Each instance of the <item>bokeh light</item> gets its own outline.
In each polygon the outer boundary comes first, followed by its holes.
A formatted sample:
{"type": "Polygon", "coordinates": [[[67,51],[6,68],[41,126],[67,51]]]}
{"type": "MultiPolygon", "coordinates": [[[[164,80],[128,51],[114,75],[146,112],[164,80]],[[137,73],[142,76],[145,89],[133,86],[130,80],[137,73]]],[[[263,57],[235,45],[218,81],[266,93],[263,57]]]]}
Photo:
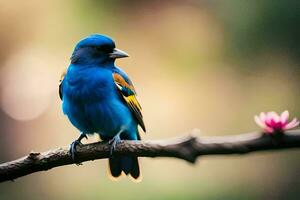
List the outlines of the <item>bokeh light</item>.
{"type": "Polygon", "coordinates": [[[12,57],[1,70],[2,93],[1,106],[5,113],[16,120],[32,120],[40,116],[48,107],[51,97],[57,89],[56,85],[57,83],[57,79],[55,71],[46,65],[44,60],[49,58],[49,56],[42,55],[38,49],[29,49],[27,48],[12,57]]]}

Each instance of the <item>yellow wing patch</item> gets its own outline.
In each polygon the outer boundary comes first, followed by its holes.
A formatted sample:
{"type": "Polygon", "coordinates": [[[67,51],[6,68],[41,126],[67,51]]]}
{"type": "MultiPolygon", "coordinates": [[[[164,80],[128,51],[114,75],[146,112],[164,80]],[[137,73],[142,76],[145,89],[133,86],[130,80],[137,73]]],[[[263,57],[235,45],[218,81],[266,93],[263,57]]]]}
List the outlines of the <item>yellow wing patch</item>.
{"type": "Polygon", "coordinates": [[[126,102],[130,104],[132,104],[138,108],[139,110],[143,110],[142,109],[135,95],[131,95],[127,97],[125,97],[126,102]]]}

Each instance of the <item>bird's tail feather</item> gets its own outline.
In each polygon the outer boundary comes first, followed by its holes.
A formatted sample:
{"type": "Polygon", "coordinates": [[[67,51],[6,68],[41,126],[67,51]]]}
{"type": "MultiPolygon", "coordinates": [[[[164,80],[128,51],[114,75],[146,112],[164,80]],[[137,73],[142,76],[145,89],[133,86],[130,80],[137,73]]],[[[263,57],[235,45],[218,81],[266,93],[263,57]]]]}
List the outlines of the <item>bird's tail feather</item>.
{"type": "Polygon", "coordinates": [[[139,167],[138,158],[133,156],[130,156],[125,155],[121,156],[114,156],[110,158],[109,157],[109,162],[110,172],[112,176],[112,177],[116,178],[120,176],[122,174],[122,170],[126,175],[130,174],[132,178],[137,179],[140,177],[140,171],[139,167]]]}

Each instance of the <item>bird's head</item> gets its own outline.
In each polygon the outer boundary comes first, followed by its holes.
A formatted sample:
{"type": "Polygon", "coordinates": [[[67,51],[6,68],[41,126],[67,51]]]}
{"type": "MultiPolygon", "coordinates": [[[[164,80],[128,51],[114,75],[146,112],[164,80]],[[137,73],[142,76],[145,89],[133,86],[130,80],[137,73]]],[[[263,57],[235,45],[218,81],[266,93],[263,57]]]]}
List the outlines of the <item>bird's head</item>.
{"type": "Polygon", "coordinates": [[[115,59],[120,58],[128,57],[129,55],[127,53],[116,48],[115,45],[114,41],[110,38],[106,36],[98,34],[93,34],[95,35],[90,35],[90,36],[81,40],[76,46],[72,55],[71,59],[71,63],[76,64],[87,64],[106,65],[113,64],[115,60],[115,59]]]}

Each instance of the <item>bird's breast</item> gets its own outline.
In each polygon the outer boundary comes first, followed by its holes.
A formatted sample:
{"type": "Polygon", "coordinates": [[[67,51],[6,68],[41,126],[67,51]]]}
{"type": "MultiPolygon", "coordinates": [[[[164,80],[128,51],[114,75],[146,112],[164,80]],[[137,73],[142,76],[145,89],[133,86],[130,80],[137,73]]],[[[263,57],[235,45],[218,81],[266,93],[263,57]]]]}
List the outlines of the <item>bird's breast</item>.
{"type": "Polygon", "coordinates": [[[66,74],[63,84],[63,111],[68,117],[74,126],[75,126],[83,132],[100,132],[113,134],[120,129],[120,125],[128,123],[127,121],[130,119],[130,112],[126,106],[121,101],[116,89],[116,87],[113,80],[111,71],[96,68],[82,69],[71,69],[66,74]]]}
{"type": "Polygon", "coordinates": [[[64,82],[64,94],[69,101],[83,101],[87,103],[92,103],[96,101],[104,101],[108,99],[116,96],[116,92],[115,85],[112,78],[111,71],[97,67],[93,68],[81,69],[73,69],[69,70],[66,76],[66,80],[64,82]]]}

